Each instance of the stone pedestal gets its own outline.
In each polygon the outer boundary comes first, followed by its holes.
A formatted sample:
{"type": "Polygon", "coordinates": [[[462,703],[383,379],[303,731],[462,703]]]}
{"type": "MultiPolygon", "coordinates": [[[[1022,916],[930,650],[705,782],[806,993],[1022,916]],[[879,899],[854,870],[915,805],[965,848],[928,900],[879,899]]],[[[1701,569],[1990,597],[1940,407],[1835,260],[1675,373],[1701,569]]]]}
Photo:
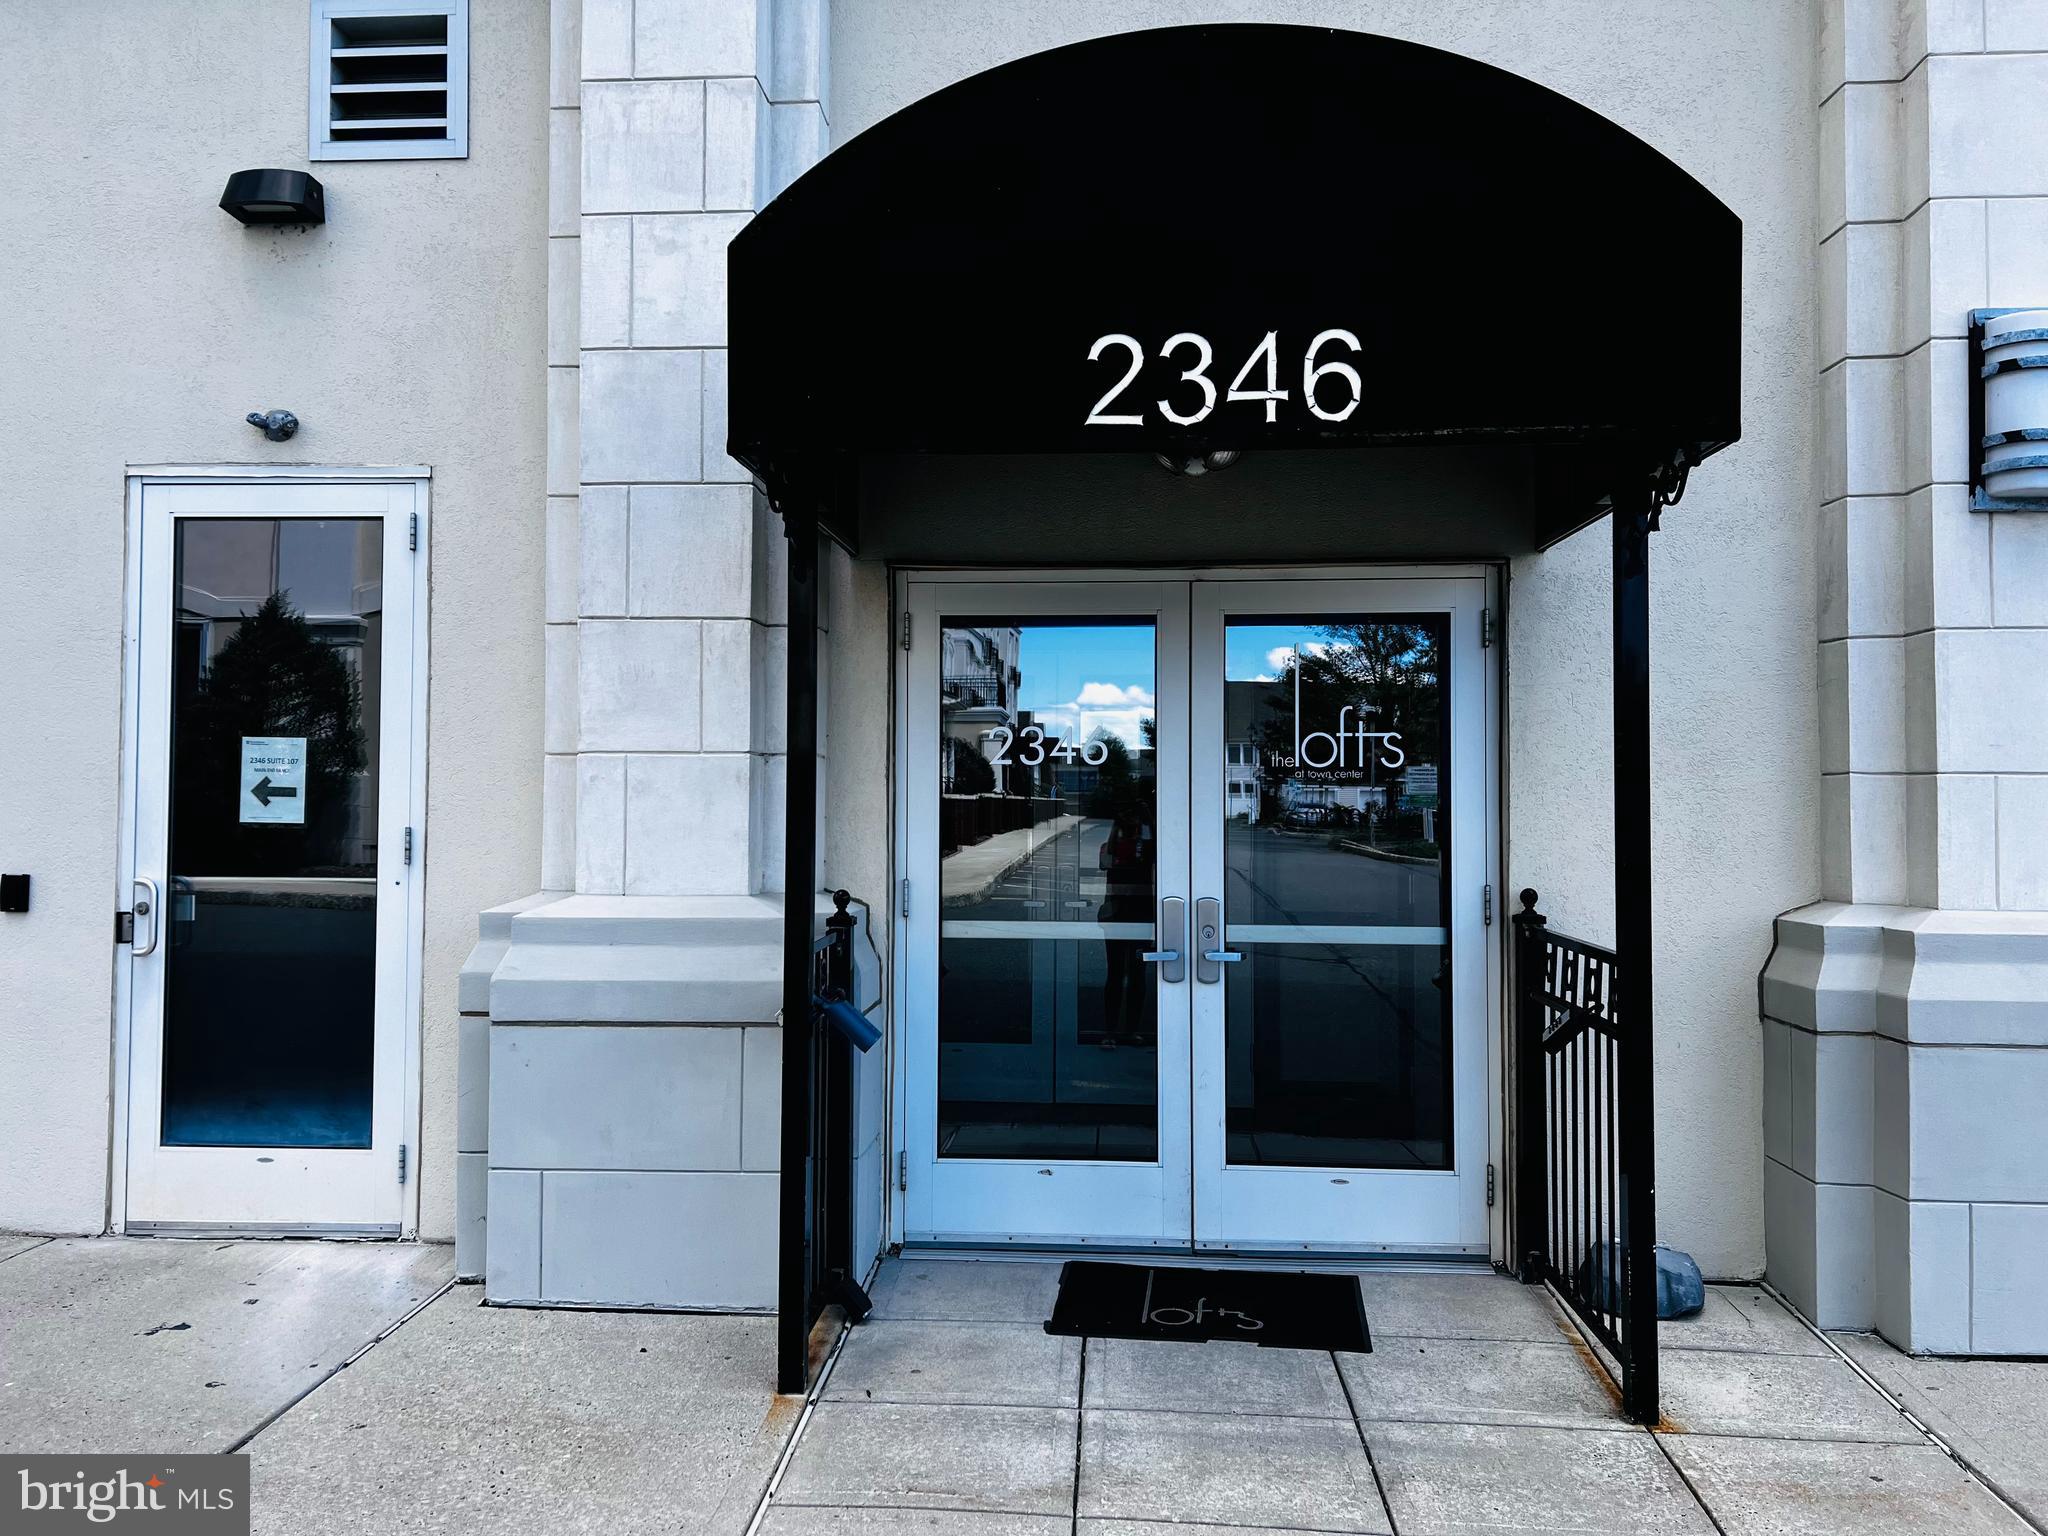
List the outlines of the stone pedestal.
{"type": "Polygon", "coordinates": [[[773,1306],[780,1079],[779,1003],[781,902],[763,897],[629,898],[570,895],[495,914],[506,937],[481,945],[473,963],[487,1004],[485,1079],[488,1235],[482,1271],[491,1302],[768,1309],[773,1306]]]}
{"type": "Polygon", "coordinates": [[[1765,1062],[1766,1213],[1770,1275],[1822,1327],[1878,1330],[1900,1348],[1921,1353],[2048,1354],[2048,1321],[2036,1299],[2048,1251],[2048,915],[1936,911],[1823,902],[1780,918],[1777,946],[1761,982],[1765,1062]]]}

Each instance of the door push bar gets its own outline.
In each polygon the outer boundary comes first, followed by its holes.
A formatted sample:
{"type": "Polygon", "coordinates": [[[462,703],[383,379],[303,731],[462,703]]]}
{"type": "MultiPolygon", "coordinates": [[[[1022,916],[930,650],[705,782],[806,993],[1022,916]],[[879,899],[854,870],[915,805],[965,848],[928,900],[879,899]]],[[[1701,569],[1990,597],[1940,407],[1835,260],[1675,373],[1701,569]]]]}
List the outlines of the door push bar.
{"type": "Polygon", "coordinates": [[[1198,982],[1212,984],[1221,980],[1222,966],[1239,962],[1243,959],[1242,953],[1223,948],[1221,902],[1214,898],[1204,898],[1197,901],[1197,956],[1196,977],[1198,982]]]}
{"type": "Polygon", "coordinates": [[[1169,897],[1162,900],[1158,942],[1161,948],[1142,952],[1140,960],[1160,965],[1160,980],[1169,983],[1180,983],[1185,977],[1184,942],[1185,904],[1182,898],[1169,897]]]}

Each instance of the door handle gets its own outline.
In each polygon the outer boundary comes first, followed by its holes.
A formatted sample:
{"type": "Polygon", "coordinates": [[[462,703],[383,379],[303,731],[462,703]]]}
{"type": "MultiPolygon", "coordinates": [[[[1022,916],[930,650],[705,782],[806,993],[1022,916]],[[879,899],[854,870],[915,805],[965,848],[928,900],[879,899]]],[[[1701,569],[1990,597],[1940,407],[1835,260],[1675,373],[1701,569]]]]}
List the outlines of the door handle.
{"type": "Polygon", "coordinates": [[[1169,897],[1162,899],[1158,940],[1159,948],[1143,952],[1140,957],[1143,961],[1160,965],[1160,978],[1163,982],[1176,983],[1183,981],[1185,976],[1184,945],[1185,902],[1180,898],[1169,897]]]}
{"type": "Polygon", "coordinates": [[[157,945],[161,921],[161,904],[157,884],[152,878],[137,876],[133,882],[138,894],[132,905],[133,914],[137,924],[136,936],[132,946],[132,954],[136,957],[146,956],[154,951],[157,945]],[[141,923],[147,918],[148,937],[145,943],[141,936],[141,923]]]}
{"type": "Polygon", "coordinates": [[[1214,898],[1202,898],[1196,902],[1197,943],[1196,950],[1198,959],[1196,974],[1198,982],[1212,984],[1221,979],[1223,965],[1238,963],[1243,957],[1241,953],[1224,947],[1221,902],[1214,898]]]}

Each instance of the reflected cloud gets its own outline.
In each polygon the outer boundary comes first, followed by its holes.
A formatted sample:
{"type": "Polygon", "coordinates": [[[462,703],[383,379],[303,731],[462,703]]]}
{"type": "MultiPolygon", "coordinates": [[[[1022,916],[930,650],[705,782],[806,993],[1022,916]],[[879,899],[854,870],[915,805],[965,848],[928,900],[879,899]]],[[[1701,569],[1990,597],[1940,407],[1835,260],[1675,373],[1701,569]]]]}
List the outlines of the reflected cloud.
{"type": "Polygon", "coordinates": [[[1268,650],[1265,659],[1268,675],[1249,680],[1264,682],[1277,681],[1280,675],[1292,668],[1297,648],[1301,654],[1313,657],[1327,656],[1335,648],[1330,643],[1319,641],[1306,641],[1297,646],[1277,646],[1268,650]]]}
{"type": "Polygon", "coordinates": [[[1155,702],[1152,692],[1142,686],[1090,681],[1083,684],[1073,701],[1037,708],[1032,715],[1045,729],[1081,743],[1098,733],[1120,737],[1132,750],[1142,750],[1146,742],[1141,725],[1153,717],[1155,702]]]}

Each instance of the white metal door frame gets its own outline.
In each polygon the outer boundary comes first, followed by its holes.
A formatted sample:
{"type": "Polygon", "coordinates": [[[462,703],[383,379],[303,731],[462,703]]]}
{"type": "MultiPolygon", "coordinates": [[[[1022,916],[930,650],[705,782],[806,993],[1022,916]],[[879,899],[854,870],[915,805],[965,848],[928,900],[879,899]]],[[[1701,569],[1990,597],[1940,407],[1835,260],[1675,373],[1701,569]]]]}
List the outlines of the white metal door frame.
{"type": "MultiPolygon", "coordinates": [[[[932,625],[932,613],[914,614],[910,589],[998,583],[1007,588],[1045,582],[1071,587],[1143,581],[1282,584],[1402,580],[1471,583],[1492,617],[1503,601],[1501,572],[1489,562],[1335,567],[1244,567],[1221,570],[1195,567],[1077,570],[1054,567],[995,571],[983,568],[897,570],[893,586],[898,622],[932,625]]],[[[1499,1248],[1500,1228],[1485,1205],[1485,1176],[1504,1154],[1504,1036],[1502,902],[1496,891],[1496,919],[1460,958],[1481,967],[1475,1013],[1481,1068],[1476,1076],[1462,1070],[1457,1096],[1459,1163],[1479,1175],[1464,1198],[1479,1204],[1463,1213],[1460,1251],[1481,1254],[1499,1248]],[[1475,1106],[1478,1143],[1476,1164],[1471,1143],[1475,1106]]],[[[1499,880],[1503,854],[1502,713],[1500,651],[1480,649],[1474,672],[1483,694],[1479,751],[1461,752],[1461,763],[1483,772],[1484,789],[1470,801],[1484,807],[1483,883],[1499,880]]],[[[899,979],[890,1034],[890,1168],[907,1163],[915,1075],[910,1047],[914,954],[910,924],[899,919],[893,926],[893,967],[899,979]]],[[[900,879],[913,868],[908,841],[916,790],[908,767],[914,760],[913,706],[919,693],[908,646],[898,650],[893,676],[895,693],[893,873],[900,879]]],[[[890,1179],[886,1224],[890,1241],[919,1242],[906,1210],[905,1178],[890,1179]]],[[[1476,647],[1481,615],[1475,611],[1459,621],[1476,647]]],[[[1306,601],[1297,587],[1283,607],[1306,601]]],[[[1226,1251],[1211,1250],[1217,1262],[1234,1262],[1226,1251]]],[[[1307,1258],[1320,1251],[1289,1245],[1307,1258]]],[[[1350,1243],[1343,1252],[1373,1252],[1350,1243]]]]}
{"type": "Polygon", "coordinates": [[[1024,618],[1149,617],[1156,623],[1157,901],[1186,898],[1187,849],[1186,754],[1187,592],[1180,583],[1002,584],[912,584],[907,594],[913,634],[927,637],[908,651],[902,778],[910,784],[900,878],[908,879],[909,916],[899,919],[907,960],[897,989],[904,1048],[906,1190],[900,1198],[908,1240],[1003,1245],[1184,1246],[1189,1222],[1187,985],[1153,978],[1157,992],[1159,1157],[1150,1163],[1083,1160],[941,1159],[937,1154],[938,1005],[934,995],[941,933],[937,815],[940,627],[947,612],[1024,618]]]}
{"type": "Polygon", "coordinates": [[[155,1092],[157,1039],[138,1026],[160,1029],[163,947],[138,959],[128,944],[116,948],[112,1150],[108,1220],[112,1231],[314,1232],[410,1235],[418,1229],[418,1179],[400,1175],[400,1149],[418,1147],[424,880],[420,850],[408,864],[402,852],[408,827],[421,851],[426,788],[428,476],[427,469],[151,465],[131,468],[127,484],[127,584],[124,626],[120,831],[117,847],[116,907],[128,911],[140,875],[164,885],[168,803],[160,790],[169,758],[171,533],[173,517],[376,517],[383,520],[385,632],[380,763],[377,1072],[371,1149],[342,1152],[316,1148],[316,1165],[294,1181],[307,1195],[283,1212],[236,1188],[247,1181],[213,1159],[250,1158],[246,1149],[153,1147],[154,1111],[137,1100],[155,1092]],[[163,1168],[141,1166],[141,1158],[169,1151],[181,1173],[216,1182],[211,1206],[164,1202],[163,1168]],[[139,1111],[150,1120],[150,1146],[133,1122],[139,1111]],[[384,970],[386,954],[401,962],[384,970]]]}
{"type": "MultiPolygon", "coordinates": [[[[1479,579],[1356,578],[1284,582],[1197,581],[1192,600],[1191,806],[1198,808],[1190,839],[1193,895],[1222,901],[1225,950],[1244,942],[1287,942],[1289,935],[1256,931],[1231,921],[1224,851],[1225,626],[1233,616],[1442,613],[1447,619],[1452,808],[1460,829],[1450,838],[1450,933],[1434,932],[1451,946],[1453,1167],[1445,1171],[1229,1165],[1225,1148],[1225,981],[1193,986],[1195,1246],[1199,1249],[1479,1254],[1489,1250],[1485,1179],[1488,1156],[1488,981],[1486,892],[1498,857],[1488,679],[1481,652],[1486,583],[1479,579]],[[1462,812],[1467,805],[1488,807],[1484,818],[1462,812]],[[1347,1234],[1365,1230],[1374,1234],[1365,1243],[1347,1234]]],[[[1421,936],[1408,930],[1316,930],[1307,930],[1317,942],[1413,944],[1421,936]]]]}

